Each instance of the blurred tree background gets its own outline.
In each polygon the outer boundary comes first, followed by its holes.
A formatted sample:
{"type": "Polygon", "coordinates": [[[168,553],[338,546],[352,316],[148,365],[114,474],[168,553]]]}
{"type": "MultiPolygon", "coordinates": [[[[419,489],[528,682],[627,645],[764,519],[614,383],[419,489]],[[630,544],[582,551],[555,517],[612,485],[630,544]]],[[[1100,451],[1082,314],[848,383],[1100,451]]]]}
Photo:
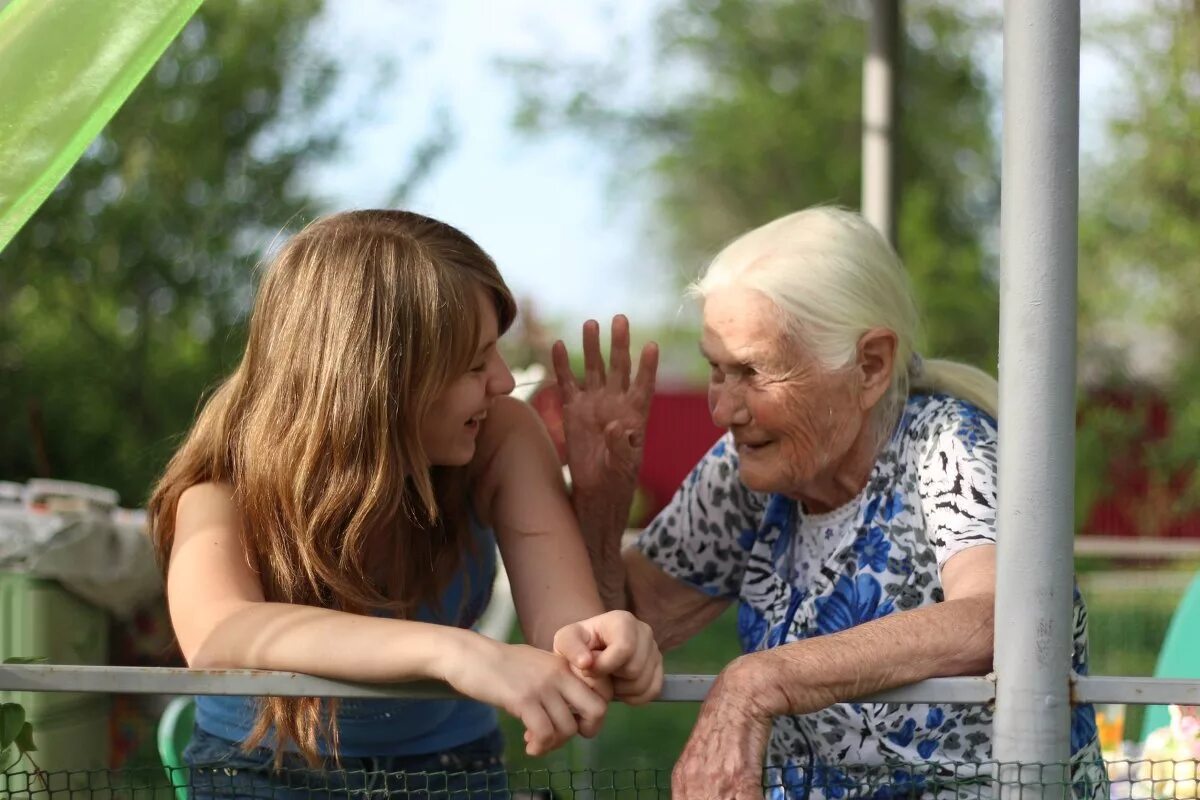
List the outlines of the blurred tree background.
{"type": "MultiPolygon", "coordinates": [[[[153,480],[189,425],[203,393],[236,363],[244,338],[243,324],[253,295],[255,265],[276,236],[324,211],[322,200],[300,180],[307,169],[336,155],[347,125],[363,112],[330,109],[340,77],[336,59],[313,43],[309,30],[322,11],[323,0],[299,0],[287,3],[208,0],[71,172],[0,256],[0,475],[9,480],[48,475],[117,488],[126,506],[144,502],[153,480]]],[[[416,154],[409,174],[397,177],[398,201],[442,151],[433,145],[416,154]]],[[[380,80],[390,75],[391,65],[380,65],[380,80]]]]}
{"type": "MultiPolygon", "coordinates": [[[[516,122],[534,136],[566,129],[582,132],[620,155],[614,181],[623,193],[635,187],[653,198],[648,226],[653,255],[683,288],[726,241],[788,211],[822,202],[859,207],[865,3],[831,5],[814,0],[677,0],[663,5],[649,62],[615,42],[612,57],[600,63],[557,56],[509,64],[523,97],[516,122]]],[[[1138,533],[1178,535],[1200,524],[1184,520],[1200,492],[1200,474],[1191,470],[1200,436],[1200,346],[1196,337],[1200,291],[1200,180],[1197,176],[1200,87],[1200,4],[1193,0],[1160,0],[1150,6],[1093,17],[1085,32],[1089,45],[1105,48],[1123,75],[1128,97],[1108,124],[1105,148],[1083,167],[1080,263],[1080,334],[1081,376],[1077,521],[1081,529],[1095,521],[1096,504],[1120,485],[1137,486],[1137,494],[1118,498],[1138,533]]],[[[904,5],[898,144],[900,209],[897,242],[923,312],[926,356],[958,358],[996,373],[998,341],[997,241],[999,200],[998,87],[986,81],[982,55],[999,34],[1001,19],[984,7],[911,0],[904,5]]],[[[635,333],[665,343],[664,369],[703,379],[703,364],[694,355],[695,318],[665,324],[635,320],[635,333]]]]}
{"type": "MultiPolygon", "coordinates": [[[[1089,380],[1114,387],[1137,413],[1114,420],[1112,413],[1097,415],[1097,422],[1085,434],[1081,464],[1119,460],[1148,468],[1146,502],[1132,512],[1144,521],[1140,534],[1200,535],[1200,523],[1181,528],[1180,516],[1195,514],[1200,495],[1200,471],[1195,470],[1200,432],[1200,337],[1200,165],[1200,3],[1195,0],[1157,0],[1095,31],[1095,38],[1122,67],[1122,100],[1108,125],[1106,158],[1086,169],[1081,204],[1080,273],[1080,354],[1090,369],[1089,380]]],[[[1100,475],[1080,489],[1098,496],[1108,488],[1100,475]]],[[[1125,475],[1119,471],[1107,476],[1118,481],[1125,475]]]]}
{"type": "MultiPolygon", "coordinates": [[[[865,10],[861,4],[831,4],[816,0],[677,0],[663,4],[655,29],[652,83],[645,85],[645,66],[615,42],[613,56],[601,63],[552,56],[507,64],[522,95],[516,122],[535,136],[567,129],[581,131],[620,155],[615,183],[621,192],[647,192],[652,198],[649,239],[656,252],[646,259],[665,264],[680,291],[727,240],[789,211],[820,203],[859,207],[861,172],[862,67],[866,40],[865,10]]],[[[906,2],[900,111],[898,244],[925,314],[925,354],[969,361],[995,373],[998,338],[998,290],[995,251],[988,247],[999,213],[998,150],[991,114],[997,99],[978,62],[979,39],[995,20],[974,18],[947,3],[906,2]]],[[[663,767],[673,762],[695,720],[695,705],[662,704],[642,709],[612,708],[606,730],[638,733],[603,736],[598,745],[553,756],[550,762],[563,769],[582,766],[663,767]]],[[[694,349],[698,336],[695,319],[661,323],[634,319],[634,334],[663,345],[663,371],[703,381],[708,370],[694,349]]],[[[669,673],[711,673],[739,654],[732,611],[667,659],[669,673]]],[[[538,765],[510,752],[516,764],[538,765]]]]}
{"type": "MultiPolygon", "coordinates": [[[[275,238],[327,209],[310,179],[313,168],[334,159],[359,114],[335,102],[343,78],[339,58],[313,42],[324,0],[209,0],[65,180],[0,257],[0,479],[52,476],[113,486],[127,505],[140,504],[207,390],[232,367],[241,350],[256,265],[275,238]]],[[[648,61],[616,37],[604,61],[581,61],[555,54],[507,65],[521,100],[516,122],[533,136],[570,130],[618,156],[614,186],[631,197],[649,197],[647,263],[661,263],[681,289],[726,240],[783,213],[817,203],[859,204],[862,60],[865,41],[864,3],[829,4],[818,0],[661,0],[648,61]]],[[[1122,502],[1141,534],[1175,533],[1185,484],[1200,485],[1193,468],[1200,435],[1200,224],[1200,0],[1155,0],[1084,32],[1117,62],[1124,85],[1102,149],[1081,170],[1080,308],[1081,398],[1077,496],[1080,528],[1088,526],[1093,506],[1125,482],[1149,488],[1122,502]]],[[[995,371],[997,343],[998,87],[988,83],[983,54],[999,32],[998,19],[943,0],[906,0],[900,112],[898,244],[926,317],[924,354],[961,359],[995,371]]],[[[1174,599],[1156,583],[1135,603],[1130,593],[1088,591],[1099,672],[1147,675],[1174,599]]],[[[602,766],[667,768],[685,737],[696,707],[613,708],[602,766]]],[[[737,650],[728,615],[670,661],[674,672],[716,672],[737,650]]],[[[664,372],[703,370],[689,325],[634,319],[635,333],[664,343],[664,372]]],[[[395,182],[394,203],[400,205],[452,143],[441,129],[413,152],[395,182]]],[[[594,756],[582,748],[530,766],[585,764],[594,756]]],[[[533,330],[526,351],[543,349],[545,334],[533,330]]]]}
{"type": "MultiPolygon", "coordinates": [[[[338,110],[335,99],[344,63],[312,42],[323,0],[288,4],[209,0],[55,193],[0,255],[0,474],[9,480],[50,475],[114,486],[128,505],[140,503],[203,395],[238,357],[257,263],[274,238],[326,209],[306,175],[338,155],[348,125],[365,112],[338,110]]],[[[559,56],[508,64],[520,101],[517,124],[533,134],[571,130],[620,155],[614,188],[649,200],[647,261],[662,263],[680,289],[727,239],[781,213],[816,203],[859,205],[863,5],[803,0],[669,0],[660,4],[647,64],[616,38],[605,61],[582,62],[559,56]]],[[[1088,386],[1118,386],[1133,396],[1167,403],[1176,434],[1139,454],[1167,488],[1179,484],[1200,430],[1200,407],[1189,401],[1200,378],[1200,350],[1195,343],[1198,250],[1196,162],[1198,14],[1196,0],[1161,0],[1087,32],[1119,62],[1128,90],[1097,161],[1085,164],[1081,224],[1081,353],[1088,386]]],[[[899,160],[901,194],[898,243],[925,313],[925,354],[958,358],[995,370],[998,319],[995,238],[998,214],[997,88],[985,79],[981,42],[997,34],[998,19],[932,0],[905,3],[899,160]]],[[[1149,434],[1137,416],[1101,403],[1083,409],[1080,437],[1080,520],[1113,483],[1102,454],[1133,451],[1149,434]]],[[[636,332],[664,343],[664,373],[701,377],[690,318],[634,321],[636,332]]],[[[443,129],[410,157],[410,169],[396,178],[395,202],[402,203],[452,141],[443,129]]]]}
{"type": "MultiPolygon", "coordinates": [[[[865,4],[829,4],[813,0],[674,0],[662,6],[651,62],[657,80],[645,82],[646,65],[615,40],[612,59],[582,62],[558,55],[508,65],[523,94],[517,123],[535,136],[566,129],[581,131],[619,155],[614,184],[622,193],[636,187],[653,195],[649,240],[681,289],[731,237],[789,211],[824,202],[859,207],[862,61],[865,43],[865,4]]],[[[1200,338],[1200,171],[1200,1],[1164,0],[1098,20],[1084,31],[1089,44],[1111,53],[1128,86],[1128,97],[1104,133],[1107,145],[1083,167],[1080,256],[1080,424],[1078,434],[1077,520],[1082,531],[1103,518],[1098,502],[1122,513],[1136,535],[1183,535],[1190,506],[1183,484],[1193,482],[1200,434],[1200,338]]],[[[909,0],[904,5],[904,42],[900,95],[898,248],[910,273],[926,324],[925,354],[969,361],[995,374],[998,339],[998,86],[987,84],[981,64],[987,39],[999,36],[999,17],[965,11],[976,6],[909,0]]],[[[1100,674],[1152,675],[1157,651],[1182,583],[1138,564],[1085,560],[1080,566],[1090,605],[1095,669],[1100,674]]],[[[659,706],[635,712],[644,735],[602,738],[596,763],[648,767],[670,763],[660,753],[679,752],[694,717],[694,708],[659,706]]],[[[731,613],[667,659],[670,673],[707,672],[738,654],[731,613]]],[[[643,336],[667,342],[665,362],[690,359],[704,372],[694,355],[695,325],[633,320],[643,336]]],[[[1135,738],[1141,710],[1134,710],[1126,731],[1135,738]]],[[[610,725],[620,729],[628,711],[616,708],[610,725]]],[[[1175,567],[1186,581],[1195,564],[1175,567]]]]}
{"type": "MultiPolygon", "coordinates": [[[[653,239],[682,289],[723,243],[740,233],[790,211],[823,202],[858,208],[860,190],[862,77],[866,21],[860,4],[830,4],[814,0],[683,0],[665,5],[656,25],[653,87],[646,91],[643,74],[622,67],[627,58],[618,45],[610,61],[580,63],[556,58],[509,64],[524,97],[517,122],[534,133],[570,126],[621,152],[619,181],[641,181],[654,198],[653,239]]],[[[949,3],[906,2],[899,166],[901,196],[898,242],[926,314],[926,353],[966,360],[994,371],[998,331],[998,296],[994,259],[986,245],[998,213],[998,155],[990,117],[995,98],[974,56],[981,25],[949,3]]],[[[671,331],[653,331],[670,341],[671,331]]]]}

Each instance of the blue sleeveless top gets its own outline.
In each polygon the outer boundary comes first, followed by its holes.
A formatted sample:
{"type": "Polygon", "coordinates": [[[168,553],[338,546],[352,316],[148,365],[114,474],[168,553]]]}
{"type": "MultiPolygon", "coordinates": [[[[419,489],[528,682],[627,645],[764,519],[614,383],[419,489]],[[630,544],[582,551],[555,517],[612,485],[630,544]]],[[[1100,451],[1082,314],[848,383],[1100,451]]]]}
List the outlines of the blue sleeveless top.
{"type": "MultiPolygon", "coordinates": [[[[468,699],[425,700],[377,699],[343,699],[339,705],[337,717],[341,756],[353,757],[425,755],[451,749],[484,737],[497,728],[497,713],[490,706],[468,699]]],[[[471,521],[474,549],[464,555],[463,562],[442,594],[436,607],[422,606],[415,616],[415,620],[467,628],[474,627],[488,604],[496,571],[495,541],[492,531],[479,525],[472,514],[471,521]],[[470,594],[464,602],[464,589],[470,594]]],[[[245,739],[253,727],[256,710],[255,698],[235,696],[198,696],[196,700],[196,725],[210,734],[239,743],[245,739]]],[[[323,755],[330,755],[327,742],[321,741],[318,747],[323,755]]]]}

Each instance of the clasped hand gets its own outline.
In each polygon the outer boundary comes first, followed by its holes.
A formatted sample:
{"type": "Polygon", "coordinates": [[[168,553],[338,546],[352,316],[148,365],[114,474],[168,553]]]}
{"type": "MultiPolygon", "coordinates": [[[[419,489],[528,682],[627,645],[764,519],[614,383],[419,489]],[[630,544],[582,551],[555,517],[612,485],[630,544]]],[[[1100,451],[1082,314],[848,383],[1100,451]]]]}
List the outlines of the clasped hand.
{"type": "Polygon", "coordinates": [[[558,748],[577,733],[590,738],[600,731],[611,698],[637,705],[652,700],[661,691],[663,671],[662,657],[649,627],[625,611],[614,611],[564,626],[555,635],[553,653],[525,645],[510,645],[474,635],[464,641],[466,646],[449,661],[453,665],[445,672],[445,680],[460,693],[500,708],[521,721],[526,730],[524,738],[526,754],[537,757],[558,748]]]}

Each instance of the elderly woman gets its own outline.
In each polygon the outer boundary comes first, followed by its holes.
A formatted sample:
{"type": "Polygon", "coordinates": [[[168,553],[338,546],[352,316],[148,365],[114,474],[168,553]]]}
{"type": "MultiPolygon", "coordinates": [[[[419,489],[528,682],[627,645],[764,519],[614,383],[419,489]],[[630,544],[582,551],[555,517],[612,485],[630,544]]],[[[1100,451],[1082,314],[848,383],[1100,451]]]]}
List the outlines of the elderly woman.
{"type": "MultiPolygon", "coordinates": [[[[820,207],[788,215],[742,236],[722,250],[693,289],[703,308],[702,352],[711,366],[709,399],[713,422],[727,430],[632,547],[621,550],[620,536],[635,480],[658,353],[650,345],[631,385],[627,322],[614,319],[610,370],[603,366],[596,323],[584,327],[585,377],[576,384],[562,343],[555,344],[555,365],[565,397],[565,423],[575,499],[602,592],[611,608],[627,608],[652,626],[663,649],[684,643],[735,602],[743,655],[727,666],[715,682],[672,777],[676,799],[762,797],[764,757],[768,783],[789,795],[841,797],[858,783],[848,765],[913,764],[913,771],[873,770],[871,782],[900,782],[918,793],[938,794],[964,765],[990,761],[991,711],[977,706],[855,703],[855,698],[933,677],[987,673],[992,665],[996,522],[996,381],[969,365],[920,358],[914,350],[919,320],[902,265],[885,240],[856,213],[820,207]]],[[[1083,705],[1072,711],[1076,794],[1099,792],[1103,783],[1093,710],[1083,705]]],[[[1087,671],[1086,611],[1075,593],[1074,669],[1087,671]]],[[[990,794],[987,779],[963,792],[990,794]]]]}

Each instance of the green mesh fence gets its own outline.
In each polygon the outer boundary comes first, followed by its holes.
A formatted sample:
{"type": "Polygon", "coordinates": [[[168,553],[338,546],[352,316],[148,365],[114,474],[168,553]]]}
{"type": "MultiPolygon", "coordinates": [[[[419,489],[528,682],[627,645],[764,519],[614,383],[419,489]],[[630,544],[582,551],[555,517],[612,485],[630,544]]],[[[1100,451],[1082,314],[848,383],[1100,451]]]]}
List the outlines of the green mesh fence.
{"type": "MultiPolygon", "coordinates": [[[[142,798],[146,800],[177,800],[213,798],[274,798],[278,800],[309,800],[313,798],[405,798],[413,800],[643,800],[671,797],[670,769],[510,770],[497,769],[477,772],[390,772],[381,770],[295,769],[275,771],[215,765],[184,770],[140,769],[45,772],[12,770],[0,776],[0,798],[142,798]]],[[[1061,764],[1028,765],[935,763],[768,768],[763,775],[763,795],[774,798],[898,800],[902,798],[997,798],[1002,786],[1025,786],[1024,797],[1137,800],[1197,798],[1199,761],[1124,760],[1107,762],[1101,780],[1082,780],[1061,764]]]]}

